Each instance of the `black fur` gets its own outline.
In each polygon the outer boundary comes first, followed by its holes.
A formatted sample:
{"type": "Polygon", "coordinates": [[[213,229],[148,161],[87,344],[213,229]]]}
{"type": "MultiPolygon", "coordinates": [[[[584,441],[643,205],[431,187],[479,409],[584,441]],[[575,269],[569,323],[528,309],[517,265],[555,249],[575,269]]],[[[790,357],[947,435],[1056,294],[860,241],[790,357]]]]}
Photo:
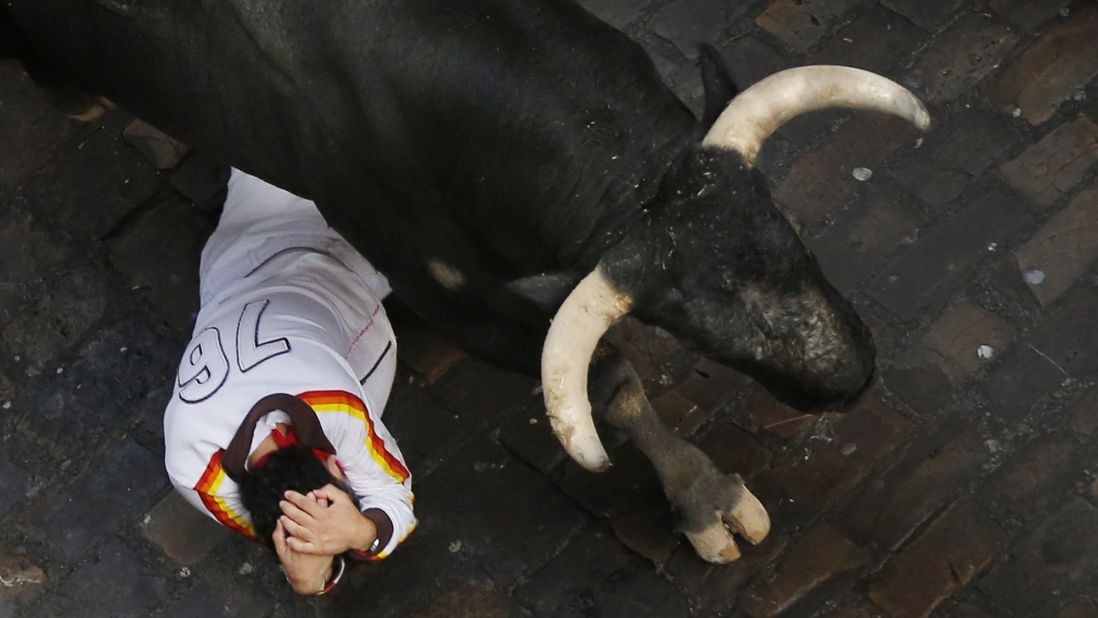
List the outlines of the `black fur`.
{"type": "Polygon", "coordinates": [[[724,59],[714,47],[708,44],[700,44],[699,49],[699,64],[705,97],[704,110],[702,121],[703,126],[708,127],[712,125],[731,100],[738,94],[739,90],[734,81],[724,59]]]}

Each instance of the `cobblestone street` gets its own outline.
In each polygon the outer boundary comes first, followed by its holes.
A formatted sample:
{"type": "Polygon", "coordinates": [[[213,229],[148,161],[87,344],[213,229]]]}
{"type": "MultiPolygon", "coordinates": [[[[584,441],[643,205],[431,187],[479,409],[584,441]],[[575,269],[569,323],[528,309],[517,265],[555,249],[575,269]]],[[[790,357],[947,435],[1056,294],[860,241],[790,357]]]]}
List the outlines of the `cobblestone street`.
{"type": "Polygon", "coordinates": [[[866,397],[848,412],[807,415],[786,407],[748,379],[680,348],[660,332],[627,320],[610,335],[628,351],[665,423],[703,448],[725,472],[741,474],[772,515],[772,536],[728,566],[703,563],[680,534],[649,462],[609,428],[600,427],[616,466],[599,476],[568,461],[549,429],[537,380],[496,368],[457,349],[394,305],[401,368],[384,417],[413,470],[419,528],[390,559],[352,570],[349,583],[333,597],[301,599],[292,594],[271,554],[210,521],[174,493],[163,469],[162,413],[197,310],[197,257],[217,218],[216,169],[197,153],[159,167],[140,148],[144,128],[120,110],[83,125],[51,109],[17,63],[0,61],[0,617],[506,616],[907,618],[920,616],[1098,618],[1098,3],[1090,0],[581,0],[582,5],[645,45],[668,84],[697,112],[703,104],[696,43],[712,42],[728,62],[741,89],[784,67],[825,63],[864,67],[903,83],[927,103],[935,125],[922,135],[901,121],[865,112],[820,112],[797,118],[768,141],[759,161],[778,203],[841,292],[852,299],[876,335],[879,378],[866,397]]]}

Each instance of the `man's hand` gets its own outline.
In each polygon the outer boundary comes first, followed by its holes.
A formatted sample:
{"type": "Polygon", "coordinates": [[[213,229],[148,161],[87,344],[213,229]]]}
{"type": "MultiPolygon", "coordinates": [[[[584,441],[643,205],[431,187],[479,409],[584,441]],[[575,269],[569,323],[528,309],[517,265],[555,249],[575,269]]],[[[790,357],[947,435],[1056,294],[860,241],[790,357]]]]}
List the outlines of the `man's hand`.
{"type": "Polygon", "coordinates": [[[297,552],[288,546],[288,536],[280,520],[276,525],[273,535],[273,543],[283,569],[292,588],[299,595],[314,595],[322,591],[332,574],[333,562],[333,555],[316,555],[297,552]]]}
{"type": "Polygon", "coordinates": [[[350,549],[367,550],[377,537],[376,525],[361,513],[347,494],[330,484],[305,495],[290,490],[285,493],[286,500],[279,502],[284,514],[278,522],[290,536],[287,541],[290,549],[299,553],[330,556],[340,554],[350,549]]]}

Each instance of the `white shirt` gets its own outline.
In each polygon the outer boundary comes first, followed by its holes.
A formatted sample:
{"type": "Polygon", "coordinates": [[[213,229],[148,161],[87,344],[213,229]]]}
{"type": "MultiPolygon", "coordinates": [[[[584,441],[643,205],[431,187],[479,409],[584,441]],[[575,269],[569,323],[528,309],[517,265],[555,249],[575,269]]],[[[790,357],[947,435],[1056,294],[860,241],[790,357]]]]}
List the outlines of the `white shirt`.
{"type": "MultiPolygon", "coordinates": [[[[174,485],[189,502],[221,523],[246,536],[256,536],[248,513],[241,503],[238,488],[221,467],[220,458],[252,405],[268,394],[289,392],[312,406],[363,509],[381,508],[393,523],[393,536],[377,556],[386,557],[416,526],[410,475],[394,439],[380,422],[396,369],[396,340],[380,300],[389,293],[388,282],[336,232],[328,227],[312,203],[233,169],[221,221],[202,252],[200,295],[201,305],[192,338],[181,360],[173,393],[165,413],[166,468],[174,485]]],[[[272,412],[258,422],[249,453],[268,436],[277,423],[290,421],[284,412],[272,412]]]]}

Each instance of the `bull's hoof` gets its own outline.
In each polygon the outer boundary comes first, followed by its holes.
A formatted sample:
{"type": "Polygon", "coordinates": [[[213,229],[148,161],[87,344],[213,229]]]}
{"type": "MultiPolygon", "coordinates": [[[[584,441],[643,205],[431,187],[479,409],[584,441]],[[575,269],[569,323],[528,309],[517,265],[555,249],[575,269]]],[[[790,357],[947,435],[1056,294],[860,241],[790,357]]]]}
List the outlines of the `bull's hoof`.
{"type": "Polygon", "coordinates": [[[770,529],[770,520],[767,512],[761,503],[742,483],[737,477],[730,477],[725,482],[737,485],[734,490],[739,496],[730,502],[723,500],[718,500],[726,506],[720,509],[712,508],[702,513],[685,514],[684,520],[702,524],[700,528],[692,529],[688,527],[684,532],[700,557],[708,562],[722,564],[737,560],[741,555],[733,536],[733,532],[737,533],[751,544],[758,544],[768,536],[770,529]]]}

